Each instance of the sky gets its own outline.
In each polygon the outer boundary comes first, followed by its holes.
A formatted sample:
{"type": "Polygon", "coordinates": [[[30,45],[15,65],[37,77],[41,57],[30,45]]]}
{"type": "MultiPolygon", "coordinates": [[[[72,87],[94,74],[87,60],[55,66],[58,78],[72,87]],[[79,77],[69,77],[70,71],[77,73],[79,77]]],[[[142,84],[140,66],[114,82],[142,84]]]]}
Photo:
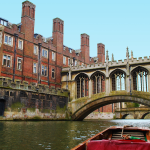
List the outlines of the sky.
{"type": "MultiPolygon", "coordinates": [[[[90,36],[90,56],[93,57],[97,56],[97,43],[103,43],[105,46],[105,51],[108,50],[109,56],[109,60],[111,60],[112,52],[114,55],[114,60],[122,60],[126,59],[126,51],[127,45],[129,48],[129,53],[131,56],[131,50],[133,51],[133,55],[135,58],[147,56],[149,57],[150,45],[150,8],[150,1],[146,0],[140,1],[142,0],[77,0],[73,1],[69,0],[34,0],[29,0],[36,5],[35,20],[35,27],[34,32],[40,34],[44,37],[48,37],[52,36],[52,27],[53,19],[57,17],[64,21],[64,45],[76,50],[80,48],[80,36],[83,32],[90,36]]],[[[9,0],[5,1],[1,1],[0,16],[5,19],[12,23],[17,24],[21,22],[22,0],[9,0]]]]}

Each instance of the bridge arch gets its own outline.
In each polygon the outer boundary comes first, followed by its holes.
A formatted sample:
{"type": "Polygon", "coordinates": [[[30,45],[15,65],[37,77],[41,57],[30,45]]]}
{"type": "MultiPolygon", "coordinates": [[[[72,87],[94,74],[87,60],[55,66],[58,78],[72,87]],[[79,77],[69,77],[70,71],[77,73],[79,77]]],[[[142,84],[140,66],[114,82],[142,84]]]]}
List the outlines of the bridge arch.
{"type": "Polygon", "coordinates": [[[103,106],[114,103],[123,102],[132,102],[142,104],[146,106],[150,107],[150,101],[146,99],[137,97],[132,95],[133,96],[128,96],[124,95],[124,96],[115,95],[113,96],[107,96],[100,98],[98,98],[83,105],[75,111],[72,115],[72,120],[76,120],[81,121],[89,114],[95,110],[103,106]]]}
{"type": "Polygon", "coordinates": [[[126,113],[128,114],[124,114],[121,119],[125,119],[128,115],[130,115],[134,117],[132,114],[126,113]]]}
{"type": "Polygon", "coordinates": [[[121,119],[124,119],[129,115],[131,114],[124,114],[121,119]]]}
{"type": "Polygon", "coordinates": [[[142,119],[143,119],[147,116],[146,115],[150,114],[150,112],[146,112],[148,113],[144,113],[141,118],[142,119]]]}

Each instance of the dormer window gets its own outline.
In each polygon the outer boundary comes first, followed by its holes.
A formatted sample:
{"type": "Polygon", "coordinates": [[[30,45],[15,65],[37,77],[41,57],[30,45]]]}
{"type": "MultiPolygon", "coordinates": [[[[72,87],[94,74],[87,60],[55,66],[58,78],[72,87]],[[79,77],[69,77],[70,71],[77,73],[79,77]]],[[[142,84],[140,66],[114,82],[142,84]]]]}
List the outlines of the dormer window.
{"type": "Polygon", "coordinates": [[[0,18],[0,24],[2,24],[4,26],[8,26],[8,21],[5,20],[0,18]]]}
{"type": "Polygon", "coordinates": [[[47,42],[46,38],[43,37],[43,42],[47,42]]]}
{"type": "Polygon", "coordinates": [[[81,51],[80,49],[76,50],[75,49],[76,56],[80,56],[79,55],[81,51]]]}
{"type": "Polygon", "coordinates": [[[97,60],[94,60],[94,63],[97,63],[97,60]]]}
{"type": "Polygon", "coordinates": [[[72,49],[70,48],[69,47],[69,52],[72,53],[72,49]]]}
{"type": "Polygon", "coordinates": [[[66,47],[64,45],[63,50],[66,50],[66,47]]]}

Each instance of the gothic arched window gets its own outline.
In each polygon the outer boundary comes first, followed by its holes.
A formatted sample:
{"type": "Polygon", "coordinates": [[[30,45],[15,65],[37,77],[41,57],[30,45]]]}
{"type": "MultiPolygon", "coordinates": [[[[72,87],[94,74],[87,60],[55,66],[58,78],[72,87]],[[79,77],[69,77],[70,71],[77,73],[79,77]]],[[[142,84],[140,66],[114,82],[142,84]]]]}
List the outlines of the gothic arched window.
{"type": "Polygon", "coordinates": [[[104,75],[99,72],[94,73],[91,77],[93,86],[93,94],[95,94],[100,93],[105,91],[105,79],[104,75]]]}
{"type": "Polygon", "coordinates": [[[89,79],[87,75],[82,73],[80,74],[76,77],[77,91],[77,98],[79,98],[83,97],[88,96],[88,86],[89,84],[88,83],[89,79]]]}
{"type": "Polygon", "coordinates": [[[141,91],[148,92],[148,73],[147,69],[140,67],[135,68],[132,72],[133,82],[133,90],[141,91]]]}
{"type": "Polygon", "coordinates": [[[124,72],[120,70],[117,70],[113,72],[111,76],[112,82],[112,91],[116,91],[125,90],[125,73],[124,72]]]}

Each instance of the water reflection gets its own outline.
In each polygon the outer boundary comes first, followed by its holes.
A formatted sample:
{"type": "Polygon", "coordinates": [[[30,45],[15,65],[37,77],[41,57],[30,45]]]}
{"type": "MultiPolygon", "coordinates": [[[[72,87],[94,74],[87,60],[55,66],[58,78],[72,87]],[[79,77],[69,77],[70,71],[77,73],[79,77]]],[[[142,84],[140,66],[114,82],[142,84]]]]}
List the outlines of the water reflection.
{"type": "Polygon", "coordinates": [[[150,127],[150,120],[133,120],[129,119],[131,120],[121,120],[99,121],[83,121],[79,122],[55,121],[47,122],[49,121],[31,122],[16,122],[10,121],[4,122],[0,122],[0,134],[1,136],[0,141],[0,145],[1,149],[8,149],[21,150],[19,149],[26,150],[39,149],[64,150],[68,150],[74,147],[80,143],[82,142],[101,131],[111,126],[118,125],[118,126],[129,125],[146,127],[150,127]]]}

